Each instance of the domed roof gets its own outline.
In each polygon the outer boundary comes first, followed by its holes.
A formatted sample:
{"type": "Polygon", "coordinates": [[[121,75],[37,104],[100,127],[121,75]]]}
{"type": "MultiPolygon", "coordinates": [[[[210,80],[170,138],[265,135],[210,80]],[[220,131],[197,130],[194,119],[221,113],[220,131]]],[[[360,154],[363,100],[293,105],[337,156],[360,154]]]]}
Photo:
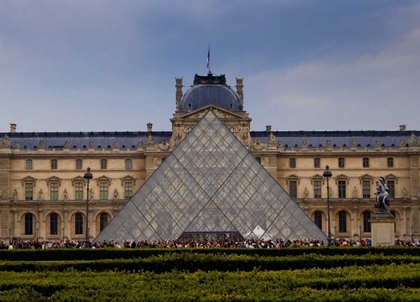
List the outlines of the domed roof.
{"type": "Polygon", "coordinates": [[[232,90],[229,86],[225,84],[225,79],[224,75],[220,76],[214,76],[210,74],[207,76],[200,76],[196,75],[193,86],[182,96],[180,103],[180,111],[188,112],[211,104],[225,109],[231,111],[241,111],[243,110],[240,98],[237,93],[232,90]]]}

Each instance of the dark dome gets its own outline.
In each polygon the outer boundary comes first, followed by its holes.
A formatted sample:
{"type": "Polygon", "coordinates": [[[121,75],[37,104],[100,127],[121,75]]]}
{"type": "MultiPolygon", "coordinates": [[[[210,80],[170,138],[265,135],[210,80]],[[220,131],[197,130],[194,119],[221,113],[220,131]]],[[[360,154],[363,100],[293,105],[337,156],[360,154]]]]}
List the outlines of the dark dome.
{"type": "Polygon", "coordinates": [[[199,84],[193,86],[185,93],[181,99],[180,106],[180,110],[186,112],[200,108],[210,104],[226,109],[230,111],[242,111],[242,107],[239,96],[228,86],[224,84],[199,84]]]}

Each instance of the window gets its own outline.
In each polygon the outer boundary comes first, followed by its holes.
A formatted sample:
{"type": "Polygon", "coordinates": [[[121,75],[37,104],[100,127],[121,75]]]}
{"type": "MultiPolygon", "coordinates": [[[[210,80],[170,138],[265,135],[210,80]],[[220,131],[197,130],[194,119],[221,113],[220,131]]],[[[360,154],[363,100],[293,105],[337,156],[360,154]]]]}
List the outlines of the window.
{"type": "Polygon", "coordinates": [[[75,183],[75,200],[79,201],[83,200],[83,187],[84,183],[80,181],[76,182],[75,183]]]}
{"type": "Polygon", "coordinates": [[[314,168],[320,168],[320,158],[314,158],[314,168]]]}
{"type": "Polygon", "coordinates": [[[389,180],[388,182],[387,180],[387,184],[389,189],[389,197],[391,198],[395,198],[395,181],[393,180],[389,180]]]}
{"type": "Polygon", "coordinates": [[[341,198],[346,198],[346,181],[342,180],[341,180],[339,181],[338,182],[338,197],[341,198]]]}
{"type": "Polygon", "coordinates": [[[371,232],[371,223],[370,221],[371,217],[371,213],[370,211],[366,211],[364,212],[363,213],[363,232],[371,232]]]}
{"type": "Polygon", "coordinates": [[[32,160],[31,159],[27,159],[26,162],[26,170],[32,170],[33,166],[32,168],[32,160]]]}
{"type": "Polygon", "coordinates": [[[58,191],[59,183],[57,182],[52,182],[49,184],[50,188],[50,200],[56,201],[57,199],[58,201],[58,191]]]}
{"type": "Polygon", "coordinates": [[[314,222],[322,231],[322,212],[320,211],[315,211],[314,214],[314,222]]]}
{"type": "Polygon", "coordinates": [[[339,232],[342,233],[346,233],[347,231],[347,215],[345,211],[341,211],[338,213],[339,219],[339,232]]]}
{"type": "Polygon", "coordinates": [[[58,235],[58,214],[54,213],[51,213],[50,216],[50,235],[58,235]]]}
{"type": "Polygon", "coordinates": [[[289,181],[289,194],[291,198],[297,198],[297,181],[289,181]]]}
{"type": "Polygon", "coordinates": [[[57,160],[56,159],[52,159],[51,162],[51,169],[55,170],[55,168],[56,170],[58,165],[57,164],[57,160]]]}
{"type": "Polygon", "coordinates": [[[369,158],[363,158],[363,168],[369,168],[369,158]]]}
{"type": "Polygon", "coordinates": [[[321,181],[314,181],[314,198],[321,198],[321,181]]]}
{"type": "Polygon", "coordinates": [[[101,169],[107,169],[107,160],[105,159],[101,159],[100,163],[101,167],[101,169]]]}
{"type": "Polygon", "coordinates": [[[394,218],[394,232],[396,232],[397,231],[396,226],[396,220],[397,216],[396,218],[396,212],[395,211],[391,211],[391,213],[394,218]]]}
{"type": "Polygon", "coordinates": [[[339,168],[344,168],[345,166],[345,159],[343,158],[339,158],[338,160],[338,164],[339,168]]]}
{"type": "Polygon", "coordinates": [[[132,168],[132,160],[130,159],[126,159],[125,162],[125,169],[127,170],[131,170],[132,168]]]}
{"type": "Polygon", "coordinates": [[[294,158],[290,158],[289,163],[290,168],[296,168],[296,159],[294,158]]]}
{"type": "Polygon", "coordinates": [[[107,200],[108,198],[108,182],[100,182],[100,200],[107,200]]]}
{"type": "Polygon", "coordinates": [[[25,183],[25,200],[33,200],[33,189],[34,185],[31,181],[31,183],[25,183]]]}
{"type": "Polygon", "coordinates": [[[77,170],[81,170],[82,168],[82,159],[76,159],[76,168],[77,170]]]}
{"type": "Polygon", "coordinates": [[[80,235],[83,234],[83,215],[80,213],[76,213],[75,216],[75,233],[76,235],[80,235]]]}
{"type": "Polygon", "coordinates": [[[108,214],[106,213],[101,213],[100,216],[100,231],[102,231],[108,224],[108,214]]]}
{"type": "Polygon", "coordinates": [[[133,182],[124,182],[124,198],[127,199],[131,198],[131,197],[133,193],[133,182]]]}
{"type": "Polygon", "coordinates": [[[26,214],[25,215],[25,227],[24,234],[27,235],[32,235],[33,233],[33,215],[29,213],[28,213],[26,214]]]}
{"type": "Polygon", "coordinates": [[[371,181],[367,180],[364,180],[363,183],[363,198],[370,198],[371,194],[371,181]]]}
{"type": "Polygon", "coordinates": [[[388,157],[390,158],[387,158],[387,164],[388,168],[393,168],[394,166],[394,161],[392,157],[388,157]]]}

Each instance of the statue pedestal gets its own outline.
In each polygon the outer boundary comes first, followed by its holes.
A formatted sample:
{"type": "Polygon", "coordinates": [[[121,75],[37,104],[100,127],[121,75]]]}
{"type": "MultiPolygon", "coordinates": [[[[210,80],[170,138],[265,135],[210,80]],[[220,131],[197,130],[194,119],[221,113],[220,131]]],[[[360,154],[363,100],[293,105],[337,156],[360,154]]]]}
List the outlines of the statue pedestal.
{"type": "Polygon", "coordinates": [[[372,215],[371,220],[372,242],[372,246],[388,246],[395,245],[395,238],[394,225],[395,219],[392,214],[388,213],[376,213],[372,215]]]}

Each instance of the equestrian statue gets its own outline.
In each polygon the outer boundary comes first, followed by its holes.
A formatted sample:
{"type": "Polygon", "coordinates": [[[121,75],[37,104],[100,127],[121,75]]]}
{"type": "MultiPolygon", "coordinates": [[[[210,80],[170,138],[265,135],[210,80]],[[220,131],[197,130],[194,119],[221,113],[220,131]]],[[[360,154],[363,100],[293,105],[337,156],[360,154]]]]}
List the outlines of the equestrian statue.
{"type": "Polygon", "coordinates": [[[376,183],[376,191],[377,189],[376,197],[376,201],[375,208],[378,208],[378,213],[390,213],[389,202],[389,188],[386,182],[384,177],[380,177],[378,181],[376,183]]]}

